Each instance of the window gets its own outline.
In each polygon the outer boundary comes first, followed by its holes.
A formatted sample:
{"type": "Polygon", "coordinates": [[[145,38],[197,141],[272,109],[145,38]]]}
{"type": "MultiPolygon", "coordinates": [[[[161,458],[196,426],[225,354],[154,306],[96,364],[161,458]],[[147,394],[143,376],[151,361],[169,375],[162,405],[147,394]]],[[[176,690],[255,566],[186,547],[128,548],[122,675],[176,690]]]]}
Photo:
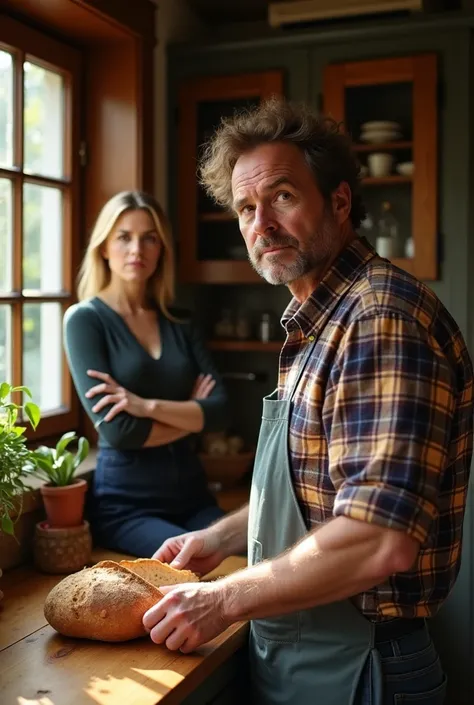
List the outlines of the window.
{"type": "Polygon", "coordinates": [[[74,300],[74,277],[77,269],[78,233],[77,221],[78,201],[78,110],[77,101],[80,73],[80,54],[75,50],[9,18],[2,18],[0,29],[0,380],[28,386],[41,409],[43,418],[36,432],[44,437],[77,427],[78,412],[62,348],[62,318],[65,310],[74,300]]]}

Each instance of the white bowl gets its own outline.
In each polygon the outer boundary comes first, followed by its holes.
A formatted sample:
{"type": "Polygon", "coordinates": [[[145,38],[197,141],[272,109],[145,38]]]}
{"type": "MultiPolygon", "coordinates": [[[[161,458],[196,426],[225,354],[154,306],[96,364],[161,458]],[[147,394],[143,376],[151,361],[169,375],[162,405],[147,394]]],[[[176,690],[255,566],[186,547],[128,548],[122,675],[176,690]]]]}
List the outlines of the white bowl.
{"type": "Polygon", "coordinates": [[[374,144],[388,142],[392,142],[400,139],[402,133],[391,130],[376,130],[368,132],[362,132],[360,136],[361,141],[374,144]]]}
{"type": "Polygon", "coordinates": [[[400,175],[405,176],[411,176],[414,172],[414,163],[412,162],[403,162],[405,163],[400,163],[395,166],[396,170],[400,175]]]}
{"type": "Polygon", "coordinates": [[[362,124],[361,127],[361,131],[383,130],[396,131],[401,131],[401,126],[399,123],[390,121],[370,121],[362,124]]]}

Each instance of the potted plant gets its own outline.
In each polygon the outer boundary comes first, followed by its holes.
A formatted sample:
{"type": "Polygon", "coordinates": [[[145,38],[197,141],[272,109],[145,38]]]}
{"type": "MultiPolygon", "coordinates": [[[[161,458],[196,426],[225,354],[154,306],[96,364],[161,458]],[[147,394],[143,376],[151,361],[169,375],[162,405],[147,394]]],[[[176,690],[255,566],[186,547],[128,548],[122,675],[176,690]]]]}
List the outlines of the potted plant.
{"type": "Polygon", "coordinates": [[[83,517],[87,483],[84,479],[76,478],[75,473],[89,453],[89,443],[85,437],[78,438],[74,432],[68,432],[63,435],[54,447],[41,446],[32,453],[33,474],[46,482],[40,489],[43,498],[47,519],[36,524],[34,542],[34,557],[36,566],[44,572],[57,574],[74,572],[84,567],[91,559],[92,542],[88,523],[83,517]],[[78,440],[76,451],[70,450],[70,445],[78,440]]]}
{"type": "Polygon", "coordinates": [[[78,526],[82,524],[87,483],[84,479],[77,479],[74,474],[89,453],[89,443],[85,437],[78,438],[72,430],[61,437],[54,448],[43,446],[38,447],[32,454],[33,474],[46,482],[40,489],[43,499],[49,526],[53,528],[60,528],[78,526]],[[69,449],[70,444],[78,440],[78,449],[74,452],[69,449]]]}
{"type": "Polygon", "coordinates": [[[40,409],[30,400],[17,405],[11,399],[12,393],[22,392],[31,400],[31,391],[24,386],[14,387],[4,381],[0,386],[0,521],[1,531],[5,534],[14,536],[14,528],[13,513],[18,518],[21,513],[23,494],[27,488],[24,483],[24,479],[33,470],[32,452],[27,448],[25,434],[26,427],[17,424],[19,414],[28,419],[35,430],[40,420],[40,409]]]}
{"type": "MultiPolygon", "coordinates": [[[[0,534],[14,537],[14,516],[18,519],[21,513],[24,492],[26,488],[23,481],[30,469],[30,452],[26,445],[25,431],[26,427],[17,425],[17,420],[20,412],[30,420],[31,424],[35,429],[40,419],[40,409],[30,400],[19,405],[11,401],[11,394],[15,392],[23,392],[31,399],[31,392],[25,387],[13,387],[4,381],[0,386],[0,534]]],[[[0,600],[4,597],[0,589],[0,600]]],[[[3,573],[0,567],[0,578],[3,573]]]]}

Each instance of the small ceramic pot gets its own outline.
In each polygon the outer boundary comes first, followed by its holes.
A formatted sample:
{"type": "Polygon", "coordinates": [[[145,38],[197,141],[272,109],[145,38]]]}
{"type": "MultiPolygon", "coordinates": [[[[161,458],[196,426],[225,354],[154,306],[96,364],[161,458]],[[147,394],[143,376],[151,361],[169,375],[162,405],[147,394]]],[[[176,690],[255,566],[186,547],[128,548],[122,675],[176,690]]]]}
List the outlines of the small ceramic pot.
{"type": "Polygon", "coordinates": [[[83,479],[78,479],[74,483],[64,486],[43,485],[40,489],[44,504],[48,522],[51,527],[61,528],[78,526],[82,523],[84,510],[85,499],[85,495],[87,488],[87,482],[83,479]]]}
{"type": "Polygon", "coordinates": [[[53,574],[68,574],[80,570],[90,563],[92,550],[92,540],[88,521],[84,521],[80,526],[66,528],[51,528],[46,521],[36,524],[33,546],[34,550],[34,561],[37,568],[43,572],[53,574]]]}

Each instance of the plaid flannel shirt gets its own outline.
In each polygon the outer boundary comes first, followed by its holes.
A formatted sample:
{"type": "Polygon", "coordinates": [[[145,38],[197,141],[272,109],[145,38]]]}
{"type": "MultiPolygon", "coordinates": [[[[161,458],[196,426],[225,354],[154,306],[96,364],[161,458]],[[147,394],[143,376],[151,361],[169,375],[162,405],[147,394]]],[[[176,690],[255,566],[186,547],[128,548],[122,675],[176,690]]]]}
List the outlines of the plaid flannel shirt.
{"type": "Polygon", "coordinates": [[[309,530],[339,515],[406,532],[422,544],[414,569],[394,575],[384,583],[354,598],[355,605],[370,619],[434,616],[453,586],[460,566],[462,529],[472,451],[473,411],[473,373],[470,357],[455,321],[430,289],[377,255],[365,239],[359,238],[343,251],[312,295],[301,305],[292,299],[281,320],[288,334],[280,358],[278,398],[284,398],[308,341],[317,341],[294,394],[289,439],[290,463],[296,495],[309,530]]]}

